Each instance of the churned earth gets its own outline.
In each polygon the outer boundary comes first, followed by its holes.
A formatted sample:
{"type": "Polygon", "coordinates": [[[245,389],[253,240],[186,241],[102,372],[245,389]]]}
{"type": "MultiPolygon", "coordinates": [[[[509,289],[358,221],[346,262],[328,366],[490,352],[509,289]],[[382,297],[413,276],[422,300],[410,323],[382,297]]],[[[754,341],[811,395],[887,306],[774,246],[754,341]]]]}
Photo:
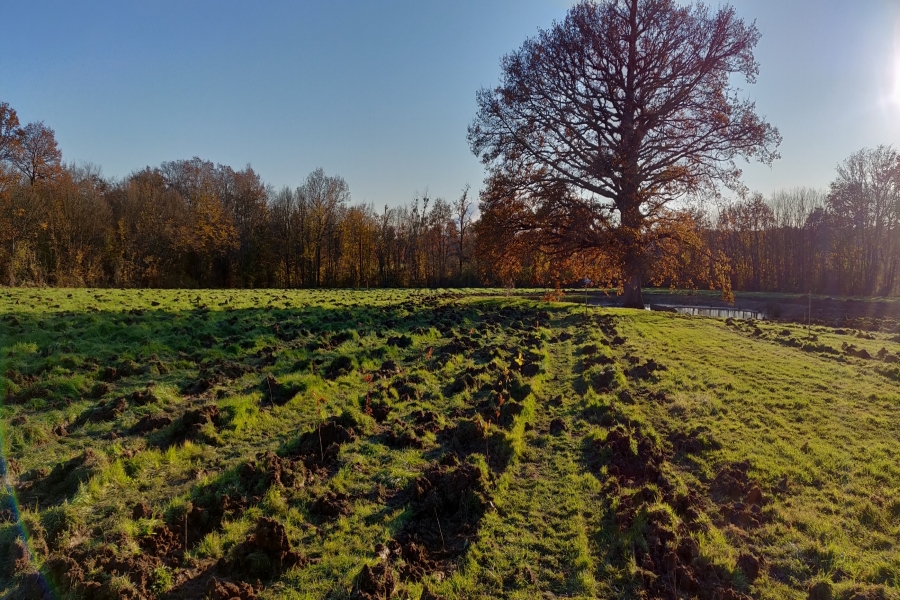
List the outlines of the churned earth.
{"type": "Polygon", "coordinates": [[[899,598],[900,590],[900,332],[700,318],[667,313],[599,308],[489,290],[256,291],[7,289],[0,291],[0,417],[5,493],[0,493],[0,589],[5,598],[447,598],[899,598]]]}

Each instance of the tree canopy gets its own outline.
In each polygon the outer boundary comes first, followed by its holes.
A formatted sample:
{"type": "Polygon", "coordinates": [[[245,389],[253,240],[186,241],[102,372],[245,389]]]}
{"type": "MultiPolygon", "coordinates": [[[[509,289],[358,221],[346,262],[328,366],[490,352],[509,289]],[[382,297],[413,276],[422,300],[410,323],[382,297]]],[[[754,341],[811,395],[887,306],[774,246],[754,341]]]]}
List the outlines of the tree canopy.
{"type": "Polygon", "coordinates": [[[518,196],[531,217],[518,219],[523,225],[542,234],[538,239],[560,256],[583,255],[604,263],[601,270],[613,274],[625,292],[625,306],[643,307],[640,285],[652,270],[688,248],[697,251],[690,213],[670,207],[673,201],[723,184],[737,188],[741,172],[736,161],[739,157],[770,163],[778,157],[779,131],[756,114],[756,105],[731,84],[734,75],[742,75],[748,83],[754,82],[759,67],[752,53],[760,34],[754,25],[744,23],[728,5],[713,12],[701,4],[682,6],[671,0],[605,0],[579,2],[564,18],[502,59],[502,78],[499,86],[477,92],[478,113],[468,132],[470,147],[489,168],[489,178],[504,183],[487,186],[481,202],[483,214],[502,202],[504,211],[510,209],[508,200],[496,196],[497,189],[518,196]]]}

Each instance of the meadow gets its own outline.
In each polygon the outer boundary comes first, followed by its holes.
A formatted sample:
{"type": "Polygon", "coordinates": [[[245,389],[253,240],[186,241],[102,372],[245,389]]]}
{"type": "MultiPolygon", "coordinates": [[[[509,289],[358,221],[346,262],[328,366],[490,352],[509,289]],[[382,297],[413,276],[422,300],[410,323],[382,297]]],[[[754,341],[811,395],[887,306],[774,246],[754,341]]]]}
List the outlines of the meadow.
{"type": "Polygon", "coordinates": [[[5,492],[0,497],[0,588],[4,598],[408,598],[412,599],[525,598],[900,598],[900,333],[690,317],[669,313],[599,308],[489,290],[375,290],[371,291],[0,289],[0,431],[5,492]]]}

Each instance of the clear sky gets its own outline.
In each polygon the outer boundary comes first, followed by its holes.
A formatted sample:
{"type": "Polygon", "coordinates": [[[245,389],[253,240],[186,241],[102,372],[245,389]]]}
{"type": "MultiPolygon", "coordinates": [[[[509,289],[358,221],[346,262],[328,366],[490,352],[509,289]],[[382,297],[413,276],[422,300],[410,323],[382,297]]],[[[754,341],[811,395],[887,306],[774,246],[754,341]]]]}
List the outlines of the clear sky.
{"type": "MultiPolygon", "coordinates": [[[[354,201],[394,205],[412,200],[418,191],[453,199],[467,182],[479,189],[485,172],[466,143],[466,128],[476,112],[475,91],[498,82],[500,57],[566,13],[566,0],[357,0],[256,2],[172,0],[93,1],[85,2],[30,0],[6,3],[0,48],[0,101],[10,102],[24,122],[42,120],[55,130],[66,161],[98,163],[106,175],[120,177],[145,166],[195,156],[238,168],[250,163],[268,184],[296,186],[317,166],[347,179],[354,201]]],[[[763,36],[756,53],[762,67],[757,85],[745,87],[761,113],[781,129],[783,158],[772,167],[747,166],[744,179],[750,188],[767,194],[787,186],[827,187],[837,163],[864,146],[897,143],[900,132],[900,3],[896,0],[732,0],[741,17],[756,21],[763,36]]]]}

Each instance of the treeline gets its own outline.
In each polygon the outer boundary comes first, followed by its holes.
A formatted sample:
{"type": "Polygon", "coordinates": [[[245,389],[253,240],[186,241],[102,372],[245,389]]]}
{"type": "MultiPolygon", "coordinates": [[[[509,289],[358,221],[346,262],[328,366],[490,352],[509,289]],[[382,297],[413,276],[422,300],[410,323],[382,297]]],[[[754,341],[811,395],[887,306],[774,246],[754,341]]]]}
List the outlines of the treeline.
{"type": "Polygon", "coordinates": [[[477,284],[470,231],[473,208],[467,189],[453,202],[424,196],[407,205],[377,211],[370,205],[352,204],[348,184],[341,178],[316,170],[296,189],[273,190],[249,166],[241,171],[195,158],[146,168],[117,181],[103,178],[97,167],[65,165],[51,129],[38,122],[21,128],[11,107],[0,103],[0,280],[10,285],[157,287],[308,287],[449,286],[477,284]]]}
{"type": "Polygon", "coordinates": [[[348,186],[342,178],[316,170],[296,189],[271,190],[250,167],[240,170],[196,159],[169,162],[131,174],[120,182],[104,180],[96,168],[62,165],[51,179],[31,183],[23,178],[7,188],[4,195],[2,263],[9,285],[160,287],[323,287],[446,286],[474,283],[468,234],[472,211],[466,193],[453,203],[424,197],[408,205],[377,212],[371,206],[351,204],[348,186]]]}
{"type": "Polygon", "coordinates": [[[722,250],[729,260],[732,285],[735,290],[758,291],[806,292],[854,295],[896,295],[900,290],[900,157],[893,148],[883,146],[856,152],[838,166],[836,177],[827,191],[804,189],[780,192],[767,199],[758,194],[721,210],[708,233],[710,247],[722,250]]]}
{"type": "MultiPolygon", "coordinates": [[[[299,187],[277,190],[265,184],[250,166],[240,170],[195,158],[148,167],[119,180],[105,179],[97,167],[65,165],[52,130],[39,122],[20,127],[15,111],[0,102],[0,283],[14,285],[157,287],[415,287],[491,285],[550,286],[577,284],[586,273],[601,271],[586,255],[553,256],[514,232],[509,219],[495,210],[476,222],[468,188],[452,201],[424,196],[405,205],[377,210],[371,205],[353,204],[347,183],[341,177],[314,170],[299,187]]],[[[865,295],[896,295],[900,290],[900,155],[889,146],[858,151],[841,164],[828,191],[801,189],[778,192],[768,199],[756,194],[722,208],[693,213],[689,219],[709,253],[721,256],[733,290],[800,292],[865,295]]],[[[684,254],[680,266],[667,266],[666,271],[687,273],[678,282],[691,281],[690,269],[705,269],[707,262],[684,254]]]]}

